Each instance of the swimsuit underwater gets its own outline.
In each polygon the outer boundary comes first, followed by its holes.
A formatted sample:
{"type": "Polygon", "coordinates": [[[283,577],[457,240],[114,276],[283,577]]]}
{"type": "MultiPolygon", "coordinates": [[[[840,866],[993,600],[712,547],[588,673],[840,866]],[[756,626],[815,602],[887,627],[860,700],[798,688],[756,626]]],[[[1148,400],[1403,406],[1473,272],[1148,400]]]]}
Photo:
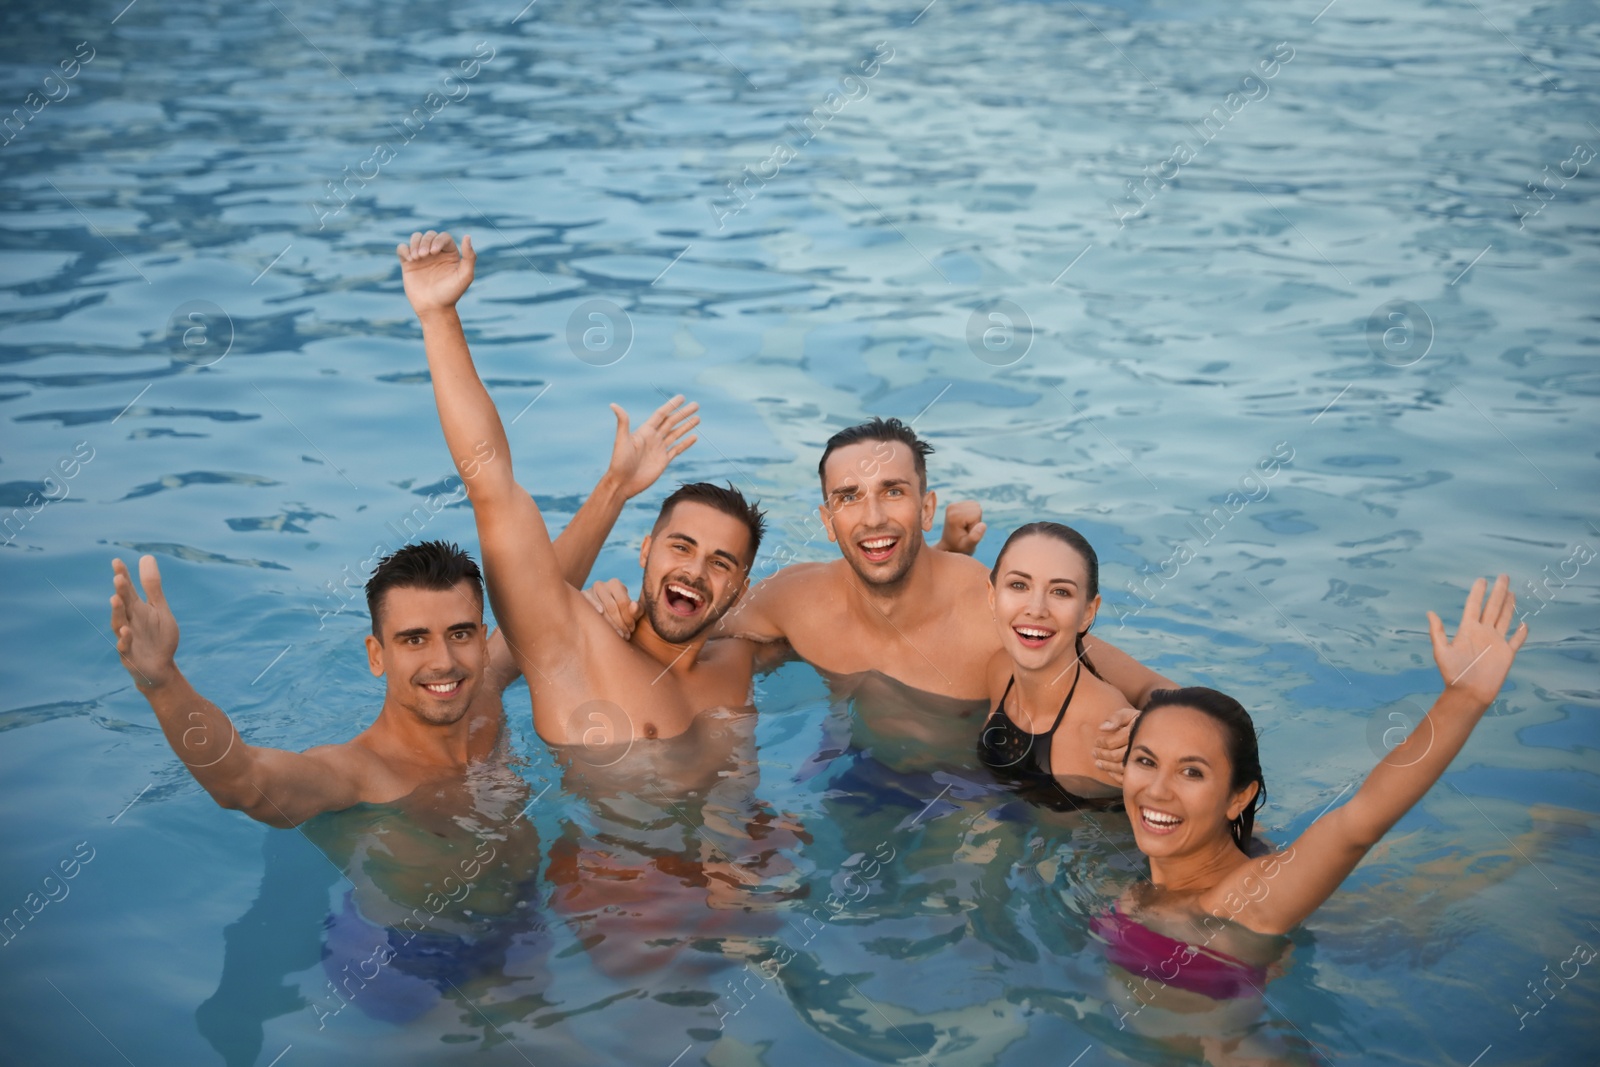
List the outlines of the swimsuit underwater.
{"type": "Polygon", "coordinates": [[[1259,994],[1267,980],[1267,970],[1205,947],[1178,940],[1152,930],[1113,905],[1110,913],[1091,919],[1091,930],[1107,941],[1106,955],[1111,962],[1131,973],[1152,977],[1168,985],[1219,1000],[1235,999],[1259,994]]]}

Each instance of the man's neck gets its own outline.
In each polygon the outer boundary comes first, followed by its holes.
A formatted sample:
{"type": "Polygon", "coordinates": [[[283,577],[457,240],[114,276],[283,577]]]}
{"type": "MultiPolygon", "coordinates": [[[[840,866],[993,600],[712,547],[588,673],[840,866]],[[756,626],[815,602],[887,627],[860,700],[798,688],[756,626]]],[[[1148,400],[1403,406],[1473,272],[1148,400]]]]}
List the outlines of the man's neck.
{"type": "Polygon", "coordinates": [[[846,582],[860,595],[851,599],[854,609],[867,625],[882,628],[898,628],[915,621],[926,612],[936,590],[931,550],[924,544],[905,574],[893,584],[875,585],[865,582],[846,560],[839,560],[846,582]]]}
{"type": "Polygon", "coordinates": [[[687,642],[672,642],[661,636],[654,628],[647,613],[636,626],[629,643],[665,667],[664,673],[670,671],[677,675],[682,675],[694,667],[700,651],[710,636],[709,629],[687,642]]]}
{"type": "Polygon", "coordinates": [[[381,746],[413,762],[436,766],[442,769],[462,769],[470,760],[471,728],[474,717],[471,709],[453,724],[432,724],[421,721],[409,710],[386,700],[371,731],[381,746]]]}

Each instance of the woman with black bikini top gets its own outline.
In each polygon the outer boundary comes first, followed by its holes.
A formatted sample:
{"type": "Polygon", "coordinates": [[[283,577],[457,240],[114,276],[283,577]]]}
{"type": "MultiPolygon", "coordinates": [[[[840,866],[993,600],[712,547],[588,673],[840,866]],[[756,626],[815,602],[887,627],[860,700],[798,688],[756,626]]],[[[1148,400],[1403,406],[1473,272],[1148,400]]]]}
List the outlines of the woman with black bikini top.
{"type": "Polygon", "coordinates": [[[1058,523],[1032,523],[1018,529],[1005,543],[991,576],[990,601],[1003,646],[990,665],[989,682],[996,703],[978,739],[978,758],[1001,777],[1019,784],[1031,799],[1059,809],[1114,806],[1120,801],[1120,777],[1096,768],[1091,751],[1101,723],[1127,704],[1121,693],[1098,677],[1083,653],[1082,639],[1098,608],[1098,562],[1091,546],[1074,530],[1058,523]],[[1051,706],[1059,707],[1052,720],[1045,718],[1051,706]]]}

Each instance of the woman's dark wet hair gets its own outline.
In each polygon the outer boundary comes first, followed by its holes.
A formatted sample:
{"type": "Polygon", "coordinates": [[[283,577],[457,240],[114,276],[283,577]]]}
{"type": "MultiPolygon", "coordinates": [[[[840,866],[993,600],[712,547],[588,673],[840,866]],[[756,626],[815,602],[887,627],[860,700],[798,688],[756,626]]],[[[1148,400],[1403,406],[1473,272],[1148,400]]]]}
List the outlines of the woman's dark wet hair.
{"type": "Polygon", "coordinates": [[[1163,706],[1181,706],[1195,709],[1209,717],[1223,728],[1227,753],[1231,769],[1230,792],[1236,793],[1253,782],[1258,786],[1255,796],[1242,812],[1229,823],[1234,841],[1241,850],[1249,854],[1256,812],[1265,805],[1267,790],[1260,762],[1257,738],[1252,719],[1240,703],[1228,695],[1207,687],[1188,687],[1155,691],[1131,729],[1124,764],[1131,755],[1136,738],[1150,712],[1163,706]]]}
{"type": "MultiPolygon", "coordinates": [[[[1015,529],[1002,546],[990,575],[991,587],[998,581],[1001,562],[1013,544],[1024,537],[1038,535],[1050,537],[1068,546],[1078,553],[1085,563],[1087,575],[1087,587],[1084,591],[1084,601],[1092,601],[1098,594],[1099,567],[1097,554],[1085,537],[1073,528],[1064,524],[1050,521],[1034,521],[1015,529]]],[[[1099,675],[1087,657],[1083,641],[1087,629],[1076,636],[1076,652],[1079,658],[1092,673],[1099,675]]]]}
{"type": "Polygon", "coordinates": [[[380,611],[385,593],[392,588],[418,588],[430,590],[450,590],[463,581],[470,583],[480,614],[483,608],[484,594],[481,572],[475,561],[454,543],[435,540],[405,546],[380,560],[365,587],[373,635],[381,641],[380,611]]]}

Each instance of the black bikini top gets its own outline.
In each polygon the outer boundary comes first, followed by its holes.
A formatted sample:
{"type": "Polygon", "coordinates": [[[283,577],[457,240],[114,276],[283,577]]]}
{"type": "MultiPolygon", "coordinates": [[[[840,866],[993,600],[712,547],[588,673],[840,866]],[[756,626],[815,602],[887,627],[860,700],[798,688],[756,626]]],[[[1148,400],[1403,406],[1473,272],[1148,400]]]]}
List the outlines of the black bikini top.
{"type": "Polygon", "coordinates": [[[985,725],[978,742],[978,757],[987,767],[1003,776],[1020,780],[1045,778],[1055,781],[1050,766],[1050,752],[1054,734],[1063,720],[1081,678],[1082,668],[1081,660],[1074,680],[1050,728],[1043,733],[1035,734],[1022,729],[1004,710],[1004,703],[1014,684],[1014,675],[1010,680],[989,721],[985,725]]]}
{"type": "Polygon", "coordinates": [[[1079,671],[1050,728],[1044,733],[1034,734],[1022,729],[1004,710],[1004,702],[1014,683],[1014,675],[982,732],[977,746],[979,760],[1000,777],[1017,783],[1019,796],[1030,803],[1061,812],[1122,811],[1123,804],[1121,796],[1092,798],[1081,797],[1065,789],[1050,771],[1050,755],[1054,734],[1059,727],[1076,690],[1082,667],[1080,662],[1079,671]]]}

